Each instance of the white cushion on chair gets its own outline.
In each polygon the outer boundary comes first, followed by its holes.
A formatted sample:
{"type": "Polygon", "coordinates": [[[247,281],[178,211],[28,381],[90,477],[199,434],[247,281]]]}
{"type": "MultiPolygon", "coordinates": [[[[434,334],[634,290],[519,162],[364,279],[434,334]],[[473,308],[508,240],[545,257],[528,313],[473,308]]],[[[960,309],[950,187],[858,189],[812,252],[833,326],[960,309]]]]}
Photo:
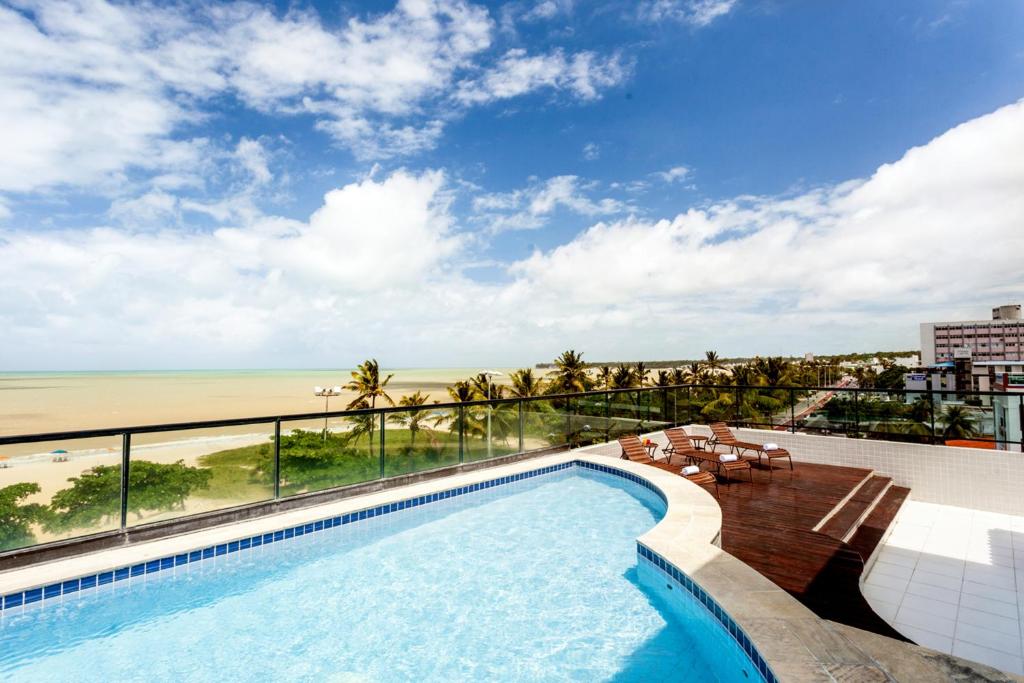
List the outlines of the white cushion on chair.
{"type": "Polygon", "coordinates": [[[699,473],[700,470],[698,466],[694,465],[683,467],[681,471],[682,475],[687,476],[699,473]]]}
{"type": "Polygon", "coordinates": [[[762,446],[765,451],[772,450],[780,450],[780,448],[778,444],[774,443],[766,443],[762,446]]]}
{"type": "Polygon", "coordinates": [[[738,456],[734,454],[721,454],[719,457],[720,462],[724,463],[736,461],[738,460],[738,456]]]}

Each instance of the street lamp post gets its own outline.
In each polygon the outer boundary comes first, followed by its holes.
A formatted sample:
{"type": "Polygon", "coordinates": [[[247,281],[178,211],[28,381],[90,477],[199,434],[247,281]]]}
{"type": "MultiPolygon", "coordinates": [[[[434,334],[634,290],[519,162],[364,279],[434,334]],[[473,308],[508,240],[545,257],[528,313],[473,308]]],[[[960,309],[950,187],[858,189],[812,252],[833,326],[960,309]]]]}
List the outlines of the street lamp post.
{"type": "Polygon", "coordinates": [[[487,426],[486,430],[487,446],[487,455],[489,460],[492,456],[492,445],[491,434],[492,428],[491,423],[492,407],[489,402],[491,398],[491,378],[495,376],[503,376],[502,372],[491,370],[487,370],[480,373],[487,378],[486,396],[488,401],[487,412],[487,426]]]}
{"type": "Polygon", "coordinates": [[[326,398],[325,399],[325,413],[323,435],[323,439],[326,443],[326,439],[328,428],[328,416],[325,414],[329,412],[329,399],[340,395],[342,390],[340,386],[326,387],[315,386],[314,389],[314,395],[326,398]]]}

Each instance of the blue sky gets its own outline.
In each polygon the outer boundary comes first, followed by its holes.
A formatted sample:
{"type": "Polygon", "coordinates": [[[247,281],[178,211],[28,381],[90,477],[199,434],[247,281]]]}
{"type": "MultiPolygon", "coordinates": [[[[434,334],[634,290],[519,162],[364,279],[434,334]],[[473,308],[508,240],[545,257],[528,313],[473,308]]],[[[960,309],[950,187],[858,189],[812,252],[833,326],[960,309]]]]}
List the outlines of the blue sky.
{"type": "Polygon", "coordinates": [[[712,347],[725,354],[820,353],[915,346],[918,321],[984,314],[988,306],[1020,299],[1022,278],[1013,261],[1022,213],[1018,159],[1024,137],[1024,6],[1016,2],[754,2],[747,0],[645,0],[641,2],[404,0],[400,2],[199,5],[20,1],[0,5],[0,27],[12,46],[0,64],[0,142],[8,152],[0,176],[0,302],[0,368],[291,367],[351,364],[370,354],[404,366],[533,363],[573,346],[596,358],[686,358],[712,347]],[[980,242],[968,264],[955,244],[967,235],[980,242]]]}

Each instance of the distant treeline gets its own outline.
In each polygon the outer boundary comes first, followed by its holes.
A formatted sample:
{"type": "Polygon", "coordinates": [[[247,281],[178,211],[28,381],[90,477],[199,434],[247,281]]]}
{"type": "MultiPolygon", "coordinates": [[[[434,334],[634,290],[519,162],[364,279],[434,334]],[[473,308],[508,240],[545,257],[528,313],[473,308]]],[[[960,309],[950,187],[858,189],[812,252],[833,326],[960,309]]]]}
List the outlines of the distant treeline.
{"type": "MultiPolygon", "coordinates": [[[[873,359],[914,357],[920,355],[918,350],[907,350],[905,351],[880,351],[864,353],[855,353],[828,355],[824,354],[814,354],[815,361],[823,363],[863,362],[873,359]]],[[[683,367],[696,363],[705,363],[705,358],[693,359],[650,361],[643,361],[643,365],[650,369],[661,369],[683,367]]],[[[599,361],[584,363],[589,368],[599,368],[603,366],[634,366],[638,361],[599,361]]],[[[730,357],[719,359],[722,364],[743,364],[751,362],[760,357],[730,357]]],[[[536,363],[536,369],[550,369],[557,366],[554,362],[536,363]]],[[[802,361],[804,356],[783,356],[784,360],[795,361],[802,361]]]]}

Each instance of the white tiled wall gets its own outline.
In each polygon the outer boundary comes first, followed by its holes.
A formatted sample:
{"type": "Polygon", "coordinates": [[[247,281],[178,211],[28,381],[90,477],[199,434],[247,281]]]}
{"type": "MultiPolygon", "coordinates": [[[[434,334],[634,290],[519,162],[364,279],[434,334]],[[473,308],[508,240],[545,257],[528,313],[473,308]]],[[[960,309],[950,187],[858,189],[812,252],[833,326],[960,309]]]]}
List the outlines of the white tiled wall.
{"type": "MultiPolygon", "coordinates": [[[[893,479],[894,484],[911,488],[911,499],[921,501],[1015,515],[1024,515],[1024,454],[1013,452],[914,444],[750,429],[734,429],[738,438],[756,443],[774,442],[790,451],[796,464],[801,461],[825,464],[868,468],[893,479]]],[[[690,433],[710,435],[710,430],[705,426],[694,425],[687,429],[690,433]]]]}

